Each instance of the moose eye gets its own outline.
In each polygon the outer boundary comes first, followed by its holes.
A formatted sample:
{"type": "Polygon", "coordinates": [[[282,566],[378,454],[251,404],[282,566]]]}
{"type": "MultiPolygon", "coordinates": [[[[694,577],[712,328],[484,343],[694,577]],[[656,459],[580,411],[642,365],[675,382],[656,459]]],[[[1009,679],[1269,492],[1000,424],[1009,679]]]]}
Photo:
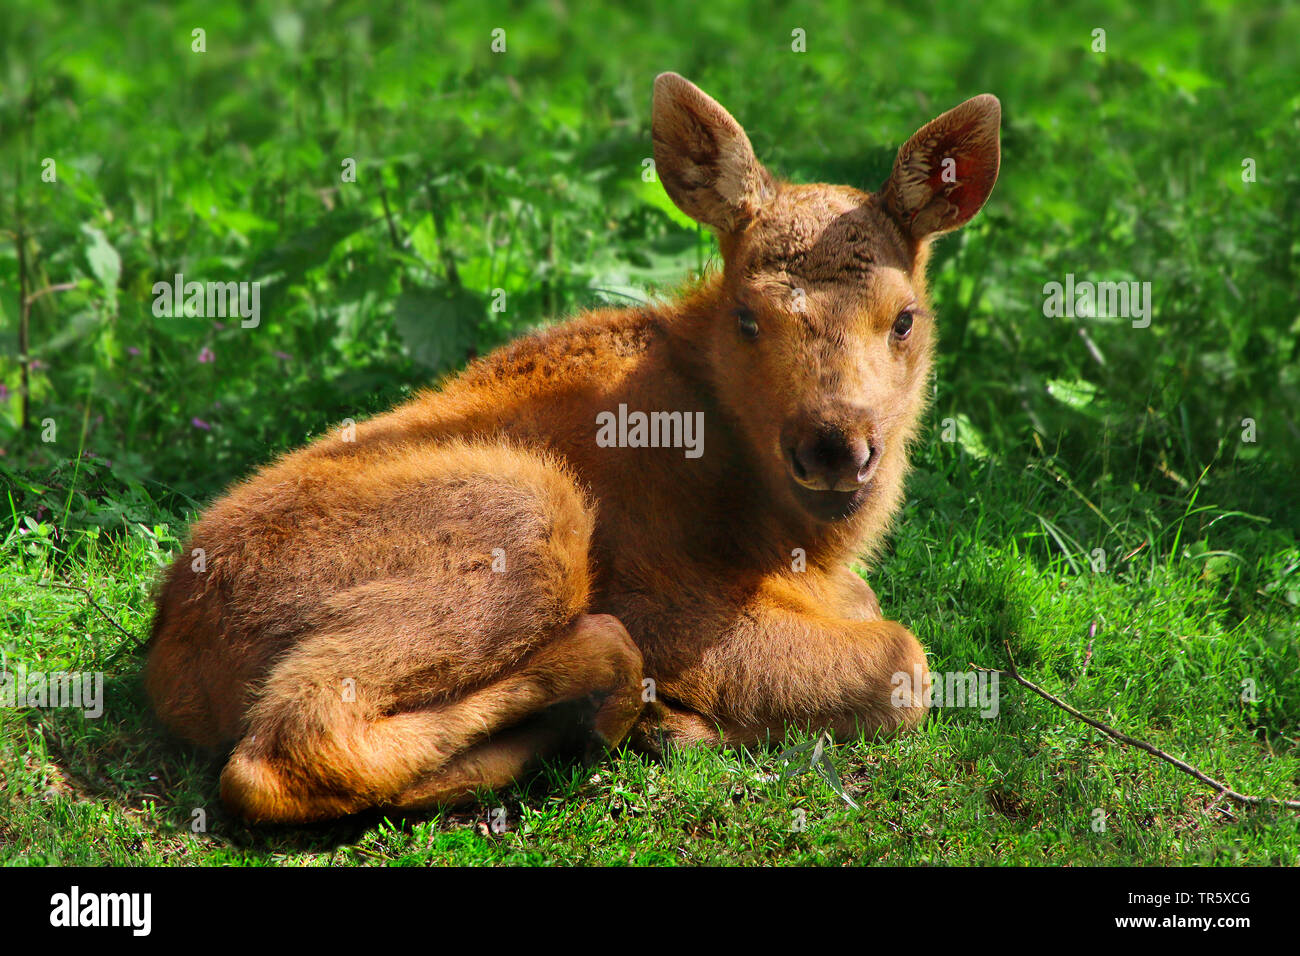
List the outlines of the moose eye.
{"type": "Polygon", "coordinates": [[[897,340],[904,340],[910,335],[913,325],[914,316],[911,311],[905,310],[897,316],[892,327],[892,333],[897,340]]]}
{"type": "Polygon", "coordinates": [[[759,328],[756,319],[753,314],[749,309],[741,307],[736,309],[734,313],[738,322],[738,327],[742,335],[747,339],[752,340],[756,339],[759,333],[759,328]]]}

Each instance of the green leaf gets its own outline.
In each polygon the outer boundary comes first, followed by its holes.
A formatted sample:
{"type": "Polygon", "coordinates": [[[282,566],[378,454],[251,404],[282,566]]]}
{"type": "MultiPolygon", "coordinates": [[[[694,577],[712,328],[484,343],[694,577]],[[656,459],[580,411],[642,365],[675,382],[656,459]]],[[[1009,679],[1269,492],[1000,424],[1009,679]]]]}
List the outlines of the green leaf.
{"type": "Polygon", "coordinates": [[[484,317],[485,303],[481,296],[467,289],[456,287],[446,287],[439,289],[404,292],[398,299],[394,309],[395,327],[412,359],[432,370],[441,371],[458,365],[464,361],[468,349],[474,344],[477,325],[484,317]]]}
{"type": "Polygon", "coordinates": [[[854,809],[860,809],[859,805],[847,793],[835,768],[828,752],[824,752],[818,764],[819,769],[828,786],[850,806],[854,809]]]}
{"type": "Polygon", "coordinates": [[[811,767],[811,761],[805,760],[801,761],[795,759],[804,754],[817,744],[817,740],[811,740],[787,749],[777,756],[778,763],[784,763],[780,778],[782,782],[805,772],[811,767]]]}
{"type": "Polygon", "coordinates": [[[92,226],[83,224],[81,229],[88,239],[86,254],[91,270],[110,297],[115,298],[121,271],[121,262],[119,254],[109,243],[101,230],[92,226]]]}
{"type": "Polygon", "coordinates": [[[669,197],[658,179],[652,182],[645,182],[638,173],[635,183],[635,193],[640,200],[653,207],[662,211],[673,221],[679,225],[693,232],[698,228],[696,223],[678,208],[669,197]]]}
{"type": "Polygon", "coordinates": [[[953,417],[956,428],[956,441],[965,453],[978,460],[987,459],[990,453],[981,433],[965,413],[956,413],[953,417]]]}
{"type": "Polygon", "coordinates": [[[1047,392],[1055,399],[1076,410],[1083,410],[1093,401],[1097,388],[1094,383],[1084,380],[1066,381],[1058,379],[1053,379],[1047,383],[1047,392]]]}
{"type": "Polygon", "coordinates": [[[280,11],[271,15],[271,32],[280,45],[290,52],[297,53],[301,47],[304,30],[303,20],[297,13],[290,11],[280,11]]]}

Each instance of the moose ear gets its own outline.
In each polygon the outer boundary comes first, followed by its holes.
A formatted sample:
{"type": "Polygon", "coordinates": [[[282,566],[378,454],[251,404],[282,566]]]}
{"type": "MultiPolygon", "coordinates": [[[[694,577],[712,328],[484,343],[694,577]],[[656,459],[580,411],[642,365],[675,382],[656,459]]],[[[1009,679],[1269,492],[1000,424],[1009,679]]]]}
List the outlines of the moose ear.
{"type": "Polygon", "coordinates": [[[743,228],[776,190],[770,174],[758,163],[745,131],[722,106],[679,74],[663,73],[655,79],[652,118],[652,135],[656,171],[670,198],[686,215],[726,236],[743,228]]]}
{"type": "Polygon", "coordinates": [[[982,94],[966,101],[925,125],[900,149],[889,178],[882,189],[885,207],[914,241],[956,229],[970,220],[986,201],[996,181],[1000,162],[1000,102],[994,95],[982,94]]]}

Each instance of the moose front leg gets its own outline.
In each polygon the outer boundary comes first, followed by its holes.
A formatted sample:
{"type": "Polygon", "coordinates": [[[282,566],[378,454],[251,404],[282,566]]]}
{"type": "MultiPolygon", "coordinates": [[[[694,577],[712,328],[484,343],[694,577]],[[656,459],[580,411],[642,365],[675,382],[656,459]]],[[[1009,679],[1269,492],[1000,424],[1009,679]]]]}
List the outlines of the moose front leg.
{"type": "Polygon", "coordinates": [[[844,602],[844,614],[851,619],[879,621],[883,616],[877,596],[866,580],[847,567],[837,569],[832,583],[839,599],[844,602]]]}
{"type": "MultiPolygon", "coordinates": [[[[854,619],[820,611],[812,602],[784,587],[763,590],[731,617],[719,639],[705,642],[692,664],[658,683],[659,699],[647,711],[635,738],[652,749],[661,742],[740,744],[781,740],[789,730],[826,728],[838,735],[889,733],[919,726],[927,712],[924,690],[929,677],[925,653],[917,639],[902,625],[894,621],[854,619]]],[[[645,672],[653,677],[653,663],[645,672]]]]}

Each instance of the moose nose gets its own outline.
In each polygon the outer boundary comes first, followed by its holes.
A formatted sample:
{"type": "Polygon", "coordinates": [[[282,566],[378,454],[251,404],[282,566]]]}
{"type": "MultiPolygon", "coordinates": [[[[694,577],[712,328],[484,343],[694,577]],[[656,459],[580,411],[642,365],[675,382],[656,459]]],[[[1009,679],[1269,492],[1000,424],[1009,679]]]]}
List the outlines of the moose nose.
{"type": "Polygon", "coordinates": [[[812,430],[800,438],[791,453],[791,469],[796,481],[808,489],[823,491],[856,491],[870,479],[880,455],[880,447],[864,437],[850,434],[837,427],[812,430]]]}

